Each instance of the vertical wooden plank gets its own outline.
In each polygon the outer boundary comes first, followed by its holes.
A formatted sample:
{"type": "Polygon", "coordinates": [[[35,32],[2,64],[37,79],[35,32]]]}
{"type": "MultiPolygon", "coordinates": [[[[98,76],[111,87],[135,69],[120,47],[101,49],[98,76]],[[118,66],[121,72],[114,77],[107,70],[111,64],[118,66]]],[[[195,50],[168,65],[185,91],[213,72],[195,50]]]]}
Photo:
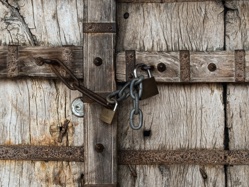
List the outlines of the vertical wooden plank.
{"type": "MultiPolygon", "coordinates": [[[[117,180],[116,157],[116,125],[115,121],[112,125],[107,125],[99,120],[99,117],[102,107],[95,103],[86,104],[85,117],[85,184],[116,184],[117,180]],[[95,149],[95,144],[101,144],[105,147],[102,153],[98,153],[95,149]]],[[[97,92],[110,92],[115,89],[114,70],[114,45],[115,34],[102,34],[86,33],[84,36],[84,82],[85,86],[97,92]],[[100,57],[103,61],[102,66],[96,66],[92,63],[96,57],[100,57]]],[[[85,12],[84,22],[89,23],[94,23],[115,22],[115,13],[116,9],[114,0],[98,0],[100,1],[84,0],[85,12]]]]}
{"type": "MultiPolygon", "coordinates": [[[[248,142],[248,122],[249,118],[248,114],[249,110],[249,102],[248,98],[249,94],[249,85],[239,85],[229,84],[227,90],[227,117],[228,141],[229,141],[228,145],[230,150],[249,149],[248,142]]],[[[249,50],[249,43],[248,39],[249,35],[249,2],[245,0],[239,1],[226,2],[225,5],[228,9],[226,16],[226,20],[225,24],[226,28],[226,50],[235,50],[240,49],[249,50]]],[[[227,183],[229,187],[238,186],[248,186],[249,180],[248,176],[249,174],[249,166],[243,165],[241,166],[232,166],[228,167],[227,172],[228,183],[227,183]]],[[[246,80],[248,80],[248,75],[246,75],[246,80]]],[[[248,58],[246,54],[246,56],[246,61],[248,58]]],[[[246,62],[246,69],[248,65],[246,62]]]]}
{"type": "MultiPolygon", "coordinates": [[[[0,127],[1,131],[0,144],[7,145],[32,145],[83,146],[84,142],[84,128],[82,120],[72,115],[70,103],[75,98],[81,95],[78,92],[70,90],[59,81],[36,79],[31,79],[11,80],[7,79],[0,81],[0,101],[1,105],[0,110],[0,127]],[[58,134],[57,126],[67,117],[71,122],[68,133],[63,139],[62,143],[57,142],[58,134]]],[[[82,31],[83,11],[82,0],[62,1],[21,0],[19,1],[0,1],[0,45],[23,45],[27,46],[34,45],[41,45],[45,46],[52,45],[56,46],[69,45],[82,45],[83,38],[82,31]]],[[[68,162],[42,162],[20,161],[0,161],[0,186],[12,187],[25,186],[82,186],[84,173],[84,163],[68,162]]],[[[0,55],[4,55],[1,51],[0,55]]]]}
{"type": "MultiPolygon", "coordinates": [[[[166,150],[199,148],[218,149],[223,149],[224,129],[224,118],[223,89],[222,85],[208,84],[175,85],[170,84],[165,85],[158,85],[159,89],[159,95],[140,102],[140,107],[144,114],[144,118],[143,129],[136,131],[132,130],[129,126],[129,111],[132,107],[132,102],[128,101],[122,103],[118,114],[118,141],[119,149],[152,150],[166,150]],[[151,133],[148,136],[143,135],[151,133]]],[[[212,51],[223,48],[224,44],[224,8],[221,2],[209,2],[173,3],[144,3],[128,4],[122,3],[118,4],[118,11],[117,19],[119,32],[117,44],[118,51],[132,50],[153,52],[160,51],[177,51],[181,50],[200,51],[212,51]],[[129,13],[129,17],[125,20],[124,16],[125,12],[129,13]]],[[[121,187],[129,186],[134,187],[167,186],[184,186],[190,187],[225,186],[224,166],[206,166],[192,165],[188,166],[176,165],[155,165],[153,166],[119,166],[118,178],[121,187]]]]}

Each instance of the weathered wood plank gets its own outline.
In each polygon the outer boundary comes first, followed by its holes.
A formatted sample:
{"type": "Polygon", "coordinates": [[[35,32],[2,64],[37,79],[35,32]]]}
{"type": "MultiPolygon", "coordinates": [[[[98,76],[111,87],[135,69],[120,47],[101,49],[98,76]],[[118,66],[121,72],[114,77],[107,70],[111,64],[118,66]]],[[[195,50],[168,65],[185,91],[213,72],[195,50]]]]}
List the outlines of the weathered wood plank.
{"type": "Polygon", "coordinates": [[[117,50],[118,52],[126,50],[147,51],[173,51],[182,50],[207,51],[222,50],[224,46],[224,8],[222,2],[203,2],[197,3],[191,2],[193,3],[158,3],[154,4],[150,3],[144,4],[138,3],[134,4],[124,3],[118,4],[117,17],[119,31],[117,43],[117,50]],[[125,19],[124,13],[129,13],[129,17],[125,19]]]}
{"type": "MultiPolygon", "coordinates": [[[[236,82],[236,72],[235,51],[222,51],[218,52],[190,52],[190,82],[194,83],[195,82],[236,82]],[[213,71],[209,70],[209,64],[215,64],[217,68],[213,71]]],[[[136,52],[136,63],[142,63],[154,66],[155,67],[152,73],[155,78],[157,82],[166,82],[177,83],[182,82],[180,78],[180,52],[136,52]],[[166,69],[164,72],[160,72],[157,67],[160,62],[166,65],[166,69]]],[[[116,61],[117,67],[116,76],[118,82],[125,82],[127,69],[126,65],[125,52],[121,52],[117,54],[116,61]]],[[[248,82],[249,80],[249,53],[247,50],[245,53],[245,81],[248,82]]]]}
{"type": "MultiPolygon", "coordinates": [[[[228,145],[230,150],[246,149],[247,150],[249,149],[248,144],[248,128],[247,124],[248,120],[248,97],[249,89],[247,85],[237,85],[229,84],[227,90],[227,124],[229,139],[228,145]]],[[[228,9],[225,19],[226,33],[226,50],[242,49],[249,50],[249,43],[248,39],[249,35],[249,2],[246,0],[238,2],[235,1],[231,2],[226,2],[225,5],[228,9]]],[[[249,166],[235,166],[227,168],[228,187],[237,186],[248,186],[249,181],[247,177],[249,173],[249,166]]],[[[248,61],[246,69],[248,72],[248,61]]],[[[246,55],[246,61],[249,59],[246,55]]],[[[246,79],[248,82],[248,74],[246,79]]]]}
{"type": "Polygon", "coordinates": [[[249,35],[249,2],[246,0],[241,0],[243,1],[238,1],[226,2],[225,5],[228,9],[225,19],[226,33],[226,50],[243,49],[248,50],[249,48],[249,43],[248,39],[249,35]]]}
{"type": "MultiPolygon", "coordinates": [[[[133,104],[128,101],[122,104],[119,110],[123,113],[119,113],[118,122],[118,135],[119,149],[126,150],[168,150],[201,148],[214,149],[223,149],[224,123],[224,115],[222,95],[223,89],[221,85],[204,85],[195,84],[191,85],[159,85],[159,89],[160,95],[140,102],[140,106],[144,114],[144,122],[142,130],[138,131],[132,130],[129,126],[129,109],[133,104]],[[145,130],[150,131],[151,135],[147,137],[143,135],[145,130]]],[[[119,178],[126,177],[122,180],[123,184],[120,186],[126,186],[134,180],[136,181],[136,186],[146,186],[154,181],[159,181],[160,185],[165,184],[162,182],[168,180],[173,182],[174,186],[181,186],[181,184],[188,181],[189,186],[205,186],[203,185],[212,186],[213,181],[218,181],[220,186],[224,184],[224,177],[223,166],[215,167],[205,167],[210,176],[207,180],[203,180],[200,174],[199,166],[168,166],[168,172],[163,175],[155,175],[146,178],[146,183],[141,181],[140,177],[148,175],[155,172],[160,171],[160,166],[137,166],[136,171],[141,175],[135,179],[131,178],[129,173],[123,174],[128,169],[125,169],[119,170],[119,178]],[[179,176],[175,179],[170,173],[179,172],[179,176]],[[186,170],[189,171],[189,177],[182,176],[186,170]],[[216,172],[217,178],[212,174],[216,172]],[[150,170],[149,174],[147,170],[150,170]]]]}
{"type": "MultiPolygon", "coordinates": [[[[94,103],[90,103],[85,105],[85,136],[85,185],[102,184],[117,184],[117,174],[116,131],[117,129],[115,121],[112,125],[107,125],[99,120],[99,116],[102,108],[94,103]],[[102,144],[104,148],[103,152],[98,153],[95,149],[95,144],[102,144]]],[[[84,33],[84,85],[90,89],[95,91],[106,92],[114,91],[115,85],[114,59],[115,39],[115,34],[100,34],[84,33]],[[103,62],[101,66],[95,66],[93,62],[96,57],[101,58],[103,62]]],[[[115,0],[102,0],[98,1],[86,0],[84,2],[85,10],[84,15],[85,13],[84,22],[87,23],[96,23],[115,22],[116,5],[115,0]]]]}
{"type": "MultiPolygon", "coordinates": [[[[216,149],[223,149],[224,125],[224,115],[222,95],[223,89],[221,85],[212,85],[208,84],[202,85],[193,84],[189,85],[159,85],[159,95],[149,99],[141,101],[140,106],[144,114],[144,127],[138,131],[133,131],[129,126],[129,111],[133,104],[128,101],[120,105],[118,120],[118,140],[120,149],[141,150],[169,150],[199,148],[216,149]],[[152,131],[150,136],[143,136],[143,131],[152,131]]],[[[159,58],[157,55],[147,59],[150,63],[154,57],[156,64],[160,60],[164,63],[168,63],[163,59],[168,56],[168,52],[181,50],[200,51],[206,51],[223,50],[224,44],[224,8],[221,2],[209,2],[195,3],[191,3],[131,4],[118,4],[118,27],[119,31],[117,48],[119,52],[130,50],[153,53],[162,51],[164,58],[159,58]],[[127,14],[124,16],[125,13],[130,13],[127,19],[127,14]]],[[[131,169],[135,167],[135,171],[129,172],[129,166],[119,166],[119,174],[120,186],[195,186],[225,186],[225,180],[224,170],[222,166],[215,167],[207,166],[181,166],[173,165],[169,166],[159,165],[153,166],[130,166],[131,169]]],[[[179,79],[177,72],[179,72],[177,61],[180,57],[177,55],[170,58],[169,62],[174,64],[171,73],[179,79]]],[[[161,76],[165,76],[164,73],[160,73],[161,76]]],[[[120,66],[119,62],[116,66],[120,66]]]]}
{"type": "MultiPolygon", "coordinates": [[[[42,145],[47,146],[51,145],[60,146],[83,146],[84,140],[84,131],[82,119],[72,116],[70,102],[81,94],[71,91],[59,81],[55,80],[29,79],[17,79],[0,80],[0,89],[1,93],[0,100],[1,105],[0,112],[0,125],[1,133],[0,144],[5,145],[42,145]],[[62,139],[62,143],[57,142],[59,131],[58,127],[65,118],[71,121],[67,135],[62,139]]],[[[83,16],[83,1],[79,0],[65,1],[35,1],[31,0],[11,1],[5,1],[1,0],[0,3],[0,45],[12,45],[31,46],[36,45],[51,46],[74,45],[78,46],[83,44],[82,24],[83,16]]],[[[8,187],[19,186],[74,186],[83,184],[84,170],[84,163],[52,162],[9,161],[0,161],[0,185],[8,187]]]]}
{"type": "Polygon", "coordinates": [[[173,165],[172,166],[164,165],[159,165],[157,166],[132,166],[132,169],[129,168],[129,166],[119,166],[119,170],[123,172],[119,176],[120,187],[125,187],[130,186],[128,187],[139,186],[143,187],[160,186],[177,186],[192,187],[194,186],[199,187],[203,187],[224,186],[224,181],[223,168],[219,166],[214,167],[208,166],[188,166],[190,167],[173,165]]]}
{"type": "Polygon", "coordinates": [[[0,161],[0,170],[1,176],[0,184],[3,186],[19,187],[26,186],[26,187],[33,186],[73,186],[71,187],[78,186],[83,186],[83,179],[84,175],[81,169],[84,167],[84,163],[78,162],[36,162],[28,161],[24,162],[20,161],[0,161]]]}
{"type": "MultiPolygon", "coordinates": [[[[56,78],[56,75],[52,71],[48,65],[38,66],[35,59],[40,57],[46,59],[57,59],[61,61],[66,64],[69,69],[79,78],[83,78],[83,71],[82,73],[83,65],[83,48],[81,47],[26,47],[16,46],[17,50],[17,54],[15,62],[16,66],[11,68],[16,68],[15,74],[11,74],[8,70],[10,63],[8,57],[8,47],[0,47],[0,78],[13,78],[25,76],[26,77],[37,77],[56,78]]],[[[65,75],[66,77],[69,75],[65,75]]]]}

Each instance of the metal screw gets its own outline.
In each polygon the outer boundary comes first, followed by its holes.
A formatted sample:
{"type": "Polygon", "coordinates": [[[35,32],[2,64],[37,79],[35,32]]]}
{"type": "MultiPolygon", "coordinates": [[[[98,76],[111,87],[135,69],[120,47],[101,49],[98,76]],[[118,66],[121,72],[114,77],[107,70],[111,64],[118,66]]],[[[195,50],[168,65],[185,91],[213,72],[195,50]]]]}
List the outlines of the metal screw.
{"type": "Polygon", "coordinates": [[[104,151],[104,147],[103,144],[98,143],[98,144],[95,145],[95,149],[98,153],[102,153],[104,151]]]}
{"type": "Polygon", "coordinates": [[[163,63],[159,63],[157,66],[157,70],[160,72],[164,72],[166,69],[166,65],[163,63]]]}
{"type": "Polygon", "coordinates": [[[97,66],[98,66],[102,65],[103,61],[100,57],[97,57],[95,58],[93,63],[97,66]]]}
{"type": "Polygon", "coordinates": [[[213,72],[214,71],[217,69],[216,65],[214,63],[210,63],[208,66],[209,71],[213,72]]]}
{"type": "Polygon", "coordinates": [[[129,17],[129,13],[127,11],[124,15],[124,19],[128,19],[129,17]]]}

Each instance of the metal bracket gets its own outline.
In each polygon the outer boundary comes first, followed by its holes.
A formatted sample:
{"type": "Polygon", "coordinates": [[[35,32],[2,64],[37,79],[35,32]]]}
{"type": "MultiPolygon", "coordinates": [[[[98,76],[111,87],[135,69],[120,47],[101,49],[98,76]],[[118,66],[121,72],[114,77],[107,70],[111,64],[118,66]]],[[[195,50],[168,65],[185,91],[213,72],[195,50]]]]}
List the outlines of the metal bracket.
{"type": "Polygon", "coordinates": [[[235,50],[235,81],[238,82],[245,82],[245,50],[235,50]]]}
{"type": "Polygon", "coordinates": [[[116,23],[84,23],[83,26],[83,32],[86,33],[116,33],[116,23]]]}
{"type": "Polygon", "coordinates": [[[126,69],[126,81],[128,81],[132,79],[133,75],[133,71],[135,67],[136,63],[136,54],[135,50],[129,50],[125,51],[126,69]]]}
{"type": "Polygon", "coordinates": [[[182,50],[181,52],[180,50],[180,80],[183,82],[189,82],[190,80],[190,52],[186,50],[182,50]]]}

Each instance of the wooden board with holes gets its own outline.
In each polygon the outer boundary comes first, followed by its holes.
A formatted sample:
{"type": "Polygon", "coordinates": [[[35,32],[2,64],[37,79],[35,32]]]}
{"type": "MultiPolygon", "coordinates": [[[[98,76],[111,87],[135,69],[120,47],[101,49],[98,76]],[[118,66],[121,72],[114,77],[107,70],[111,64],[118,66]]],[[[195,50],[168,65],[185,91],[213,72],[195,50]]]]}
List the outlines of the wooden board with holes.
{"type": "MultiPolygon", "coordinates": [[[[201,148],[214,149],[223,149],[224,129],[224,118],[223,89],[222,85],[210,84],[190,84],[192,85],[159,84],[159,95],[140,102],[140,107],[144,114],[144,121],[142,129],[137,131],[132,130],[129,126],[129,112],[132,106],[132,102],[128,100],[119,107],[118,124],[118,141],[119,149],[126,150],[166,150],[201,148]],[[149,130],[150,136],[144,136],[144,132],[148,134],[149,130]]],[[[134,50],[139,52],[137,58],[139,63],[143,54],[160,52],[167,55],[164,51],[171,52],[172,56],[175,51],[183,50],[198,51],[207,51],[222,50],[224,45],[224,8],[222,2],[212,2],[175,3],[163,3],[159,4],[147,3],[118,4],[118,27],[119,31],[117,43],[117,49],[119,53],[126,50],[134,50]],[[126,12],[130,16],[124,16],[126,12]]],[[[174,165],[126,166],[120,165],[118,175],[120,186],[140,187],[159,186],[225,186],[225,175],[223,166],[192,165],[188,166],[178,165],[174,165]]],[[[124,62],[116,66],[124,66],[124,62]]],[[[152,58],[148,57],[149,63],[152,58]]]]}

